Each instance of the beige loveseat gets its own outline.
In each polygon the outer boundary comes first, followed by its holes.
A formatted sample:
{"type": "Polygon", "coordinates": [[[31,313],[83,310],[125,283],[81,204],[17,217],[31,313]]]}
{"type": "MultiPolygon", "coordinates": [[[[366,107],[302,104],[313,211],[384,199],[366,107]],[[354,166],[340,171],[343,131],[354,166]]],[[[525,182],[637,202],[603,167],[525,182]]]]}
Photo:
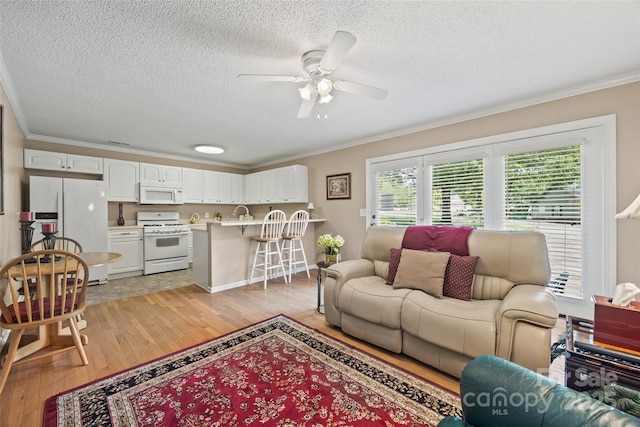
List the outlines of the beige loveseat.
{"type": "Polygon", "coordinates": [[[549,280],[550,270],[545,237],[539,233],[473,230],[467,240],[469,255],[478,256],[471,289],[471,302],[444,296],[438,299],[420,290],[395,288],[386,284],[391,248],[400,248],[406,228],[369,227],[363,244],[361,258],[338,263],[328,268],[325,284],[325,313],[327,322],[341,328],[343,332],[394,352],[405,354],[459,378],[465,365],[477,356],[488,354],[503,358],[535,371],[549,368],[551,338],[550,333],[558,317],[554,294],[545,287],[549,280]]]}

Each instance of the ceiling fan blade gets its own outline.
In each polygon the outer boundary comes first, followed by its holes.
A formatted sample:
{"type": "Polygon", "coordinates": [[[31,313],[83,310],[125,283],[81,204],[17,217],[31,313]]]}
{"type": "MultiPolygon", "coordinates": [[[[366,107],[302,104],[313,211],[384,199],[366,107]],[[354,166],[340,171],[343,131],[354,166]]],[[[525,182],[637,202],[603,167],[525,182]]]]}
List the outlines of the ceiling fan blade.
{"type": "Polygon", "coordinates": [[[315,102],[317,98],[317,93],[315,93],[311,95],[310,100],[303,100],[302,104],[298,113],[297,118],[308,118],[315,104],[315,102]]]}
{"type": "Polygon", "coordinates": [[[241,80],[258,81],[263,81],[286,82],[300,82],[308,80],[308,79],[298,76],[277,75],[255,74],[240,74],[236,77],[241,80]]]}
{"type": "Polygon", "coordinates": [[[337,31],[334,36],[325,52],[319,65],[320,69],[327,74],[331,73],[355,44],[357,40],[351,33],[344,31],[337,31]]]}
{"type": "Polygon", "coordinates": [[[386,98],[389,92],[386,90],[363,84],[349,81],[333,81],[333,88],[337,90],[346,92],[379,100],[382,100],[386,98]]]}

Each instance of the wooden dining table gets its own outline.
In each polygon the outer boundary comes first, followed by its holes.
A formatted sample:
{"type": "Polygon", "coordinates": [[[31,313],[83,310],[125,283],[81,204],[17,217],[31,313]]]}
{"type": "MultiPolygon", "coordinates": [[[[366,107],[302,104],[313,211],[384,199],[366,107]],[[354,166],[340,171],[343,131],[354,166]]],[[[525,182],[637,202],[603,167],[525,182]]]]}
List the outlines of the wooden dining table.
{"type": "MultiPolygon", "coordinates": [[[[15,358],[15,364],[19,364],[21,360],[49,346],[60,346],[64,347],[75,346],[68,327],[63,327],[62,322],[38,327],[37,334],[29,336],[23,336],[24,344],[18,348],[15,358]]],[[[78,254],[85,262],[90,267],[103,265],[115,262],[122,258],[121,254],[113,252],[83,252],[78,254]]],[[[61,274],[66,267],[69,270],[73,270],[73,265],[69,264],[65,267],[65,263],[58,263],[52,263],[55,273],[59,269],[61,274]]],[[[88,344],[88,336],[84,334],[80,334],[82,345],[88,344]]],[[[86,321],[82,318],[78,323],[78,329],[84,329],[86,326],[86,321]]],[[[30,265],[27,268],[27,275],[31,267],[36,273],[36,265],[30,265]]],[[[52,354],[56,352],[53,351],[47,354],[52,354]]],[[[17,266],[14,268],[21,268],[17,266]]]]}

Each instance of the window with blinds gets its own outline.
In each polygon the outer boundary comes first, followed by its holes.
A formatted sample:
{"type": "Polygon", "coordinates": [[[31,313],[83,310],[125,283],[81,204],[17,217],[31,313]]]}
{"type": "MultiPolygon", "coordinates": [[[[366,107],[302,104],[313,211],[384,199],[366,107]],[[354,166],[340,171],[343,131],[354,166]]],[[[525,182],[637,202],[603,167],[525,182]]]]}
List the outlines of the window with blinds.
{"type": "Polygon", "coordinates": [[[374,214],[372,218],[375,225],[390,226],[407,226],[417,224],[417,178],[418,166],[411,166],[377,172],[375,176],[374,205],[374,214]]]}
{"type": "Polygon", "coordinates": [[[482,159],[469,160],[433,165],[431,169],[431,191],[432,195],[431,212],[431,223],[437,225],[473,226],[477,228],[484,228],[484,167],[482,159]]]}
{"type": "Polygon", "coordinates": [[[567,296],[582,297],[583,222],[582,217],[583,208],[582,197],[582,152],[580,144],[558,148],[504,155],[505,172],[504,229],[519,231],[538,231],[544,234],[546,238],[551,266],[551,279],[550,288],[555,292],[567,296]]]}
{"type": "Polygon", "coordinates": [[[551,267],[549,287],[558,295],[557,302],[560,313],[587,318],[592,315],[591,295],[610,295],[610,284],[615,282],[615,179],[615,118],[610,115],[587,120],[440,146],[368,160],[368,200],[370,224],[403,226],[416,224],[463,225],[492,230],[535,231],[545,234],[551,267]]]}

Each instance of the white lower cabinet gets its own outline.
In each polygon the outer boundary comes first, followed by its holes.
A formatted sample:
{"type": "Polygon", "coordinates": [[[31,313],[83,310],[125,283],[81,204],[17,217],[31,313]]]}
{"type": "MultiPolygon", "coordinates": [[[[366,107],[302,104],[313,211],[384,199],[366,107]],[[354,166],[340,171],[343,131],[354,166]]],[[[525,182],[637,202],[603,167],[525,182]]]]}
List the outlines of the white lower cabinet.
{"type": "Polygon", "coordinates": [[[144,265],[143,250],[143,233],[142,229],[124,229],[122,230],[109,230],[108,251],[118,253],[122,255],[122,259],[114,263],[109,264],[109,278],[112,279],[142,275],[144,265]]]}

